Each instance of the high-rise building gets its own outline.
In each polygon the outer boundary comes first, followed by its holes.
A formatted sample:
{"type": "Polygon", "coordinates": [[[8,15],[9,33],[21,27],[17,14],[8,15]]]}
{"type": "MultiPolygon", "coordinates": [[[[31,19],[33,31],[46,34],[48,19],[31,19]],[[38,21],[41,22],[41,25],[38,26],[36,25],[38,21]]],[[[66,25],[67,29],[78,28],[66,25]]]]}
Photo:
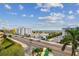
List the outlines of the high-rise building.
{"type": "Polygon", "coordinates": [[[20,30],[20,35],[24,35],[24,27],[21,27],[20,30]]]}
{"type": "Polygon", "coordinates": [[[16,34],[20,34],[20,28],[17,28],[16,33],[16,34]]]}
{"type": "Polygon", "coordinates": [[[31,35],[32,33],[32,32],[31,28],[24,28],[24,31],[25,35],[31,35]]]}
{"type": "Polygon", "coordinates": [[[20,35],[31,35],[32,33],[32,29],[30,28],[20,27],[22,28],[17,28],[17,32],[16,33],[20,35]]]}

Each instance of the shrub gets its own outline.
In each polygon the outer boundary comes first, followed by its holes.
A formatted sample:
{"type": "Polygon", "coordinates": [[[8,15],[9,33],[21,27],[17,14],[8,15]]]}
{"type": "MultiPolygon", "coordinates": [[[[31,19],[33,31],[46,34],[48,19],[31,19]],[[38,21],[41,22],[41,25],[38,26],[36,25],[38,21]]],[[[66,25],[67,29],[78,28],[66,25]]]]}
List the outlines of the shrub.
{"type": "Polygon", "coordinates": [[[8,35],[8,37],[12,37],[12,35],[8,35]]]}

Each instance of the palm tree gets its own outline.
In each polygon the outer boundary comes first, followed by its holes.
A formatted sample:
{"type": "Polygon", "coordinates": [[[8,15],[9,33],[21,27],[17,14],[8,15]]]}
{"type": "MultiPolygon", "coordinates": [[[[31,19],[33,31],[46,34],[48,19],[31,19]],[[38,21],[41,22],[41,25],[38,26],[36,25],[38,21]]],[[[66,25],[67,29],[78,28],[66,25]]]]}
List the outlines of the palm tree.
{"type": "Polygon", "coordinates": [[[66,35],[65,35],[63,40],[61,40],[61,43],[65,43],[64,44],[62,48],[62,51],[64,51],[67,45],[71,45],[72,47],[72,54],[70,55],[75,56],[76,55],[76,51],[79,44],[79,29],[77,28],[70,28],[72,29],[68,29],[64,32],[66,32],[66,35]]]}
{"type": "Polygon", "coordinates": [[[40,56],[40,52],[42,51],[42,48],[33,48],[32,55],[35,55],[36,53],[36,56],[40,56]]]}

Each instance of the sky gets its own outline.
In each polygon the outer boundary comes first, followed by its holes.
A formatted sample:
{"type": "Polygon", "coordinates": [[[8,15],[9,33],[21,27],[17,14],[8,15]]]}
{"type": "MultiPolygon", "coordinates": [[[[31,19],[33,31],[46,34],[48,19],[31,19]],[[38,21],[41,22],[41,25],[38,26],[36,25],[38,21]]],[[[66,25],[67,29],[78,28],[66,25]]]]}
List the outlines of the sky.
{"type": "Polygon", "coordinates": [[[63,28],[71,26],[79,26],[79,4],[77,3],[0,3],[0,28],[4,27],[8,28],[19,27],[23,27],[21,26],[28,28],[32,28],[34,30],[61,30],[63,28]]]}

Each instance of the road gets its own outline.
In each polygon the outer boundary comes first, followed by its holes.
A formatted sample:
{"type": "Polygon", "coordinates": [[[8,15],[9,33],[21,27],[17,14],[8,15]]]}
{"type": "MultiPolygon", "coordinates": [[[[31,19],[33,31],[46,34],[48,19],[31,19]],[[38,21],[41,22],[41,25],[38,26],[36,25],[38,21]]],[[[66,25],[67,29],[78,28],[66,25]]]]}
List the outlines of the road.
{"type": "MultiPolygon", "coordinates": [[[[53,53],[54,53],[60,56],[61,55],[67,55],[67,56],[71,55],[71,47],[68,46],[65,51],[61,51],[62,44],[60,44],[52,42],[42,41],[44,40],[38,41],[34,40],[30,40],[26,38],[23,38],[19,36],[15,37],[17,36],[13,36],[13,39],[17,40],[29,46],[30,47],[32,47],[33,46],[42,48],[45,47],[52,49],[53,53]]],[[[29,49],[30,49],[30,48],[29,47],[29,49]]]]}

